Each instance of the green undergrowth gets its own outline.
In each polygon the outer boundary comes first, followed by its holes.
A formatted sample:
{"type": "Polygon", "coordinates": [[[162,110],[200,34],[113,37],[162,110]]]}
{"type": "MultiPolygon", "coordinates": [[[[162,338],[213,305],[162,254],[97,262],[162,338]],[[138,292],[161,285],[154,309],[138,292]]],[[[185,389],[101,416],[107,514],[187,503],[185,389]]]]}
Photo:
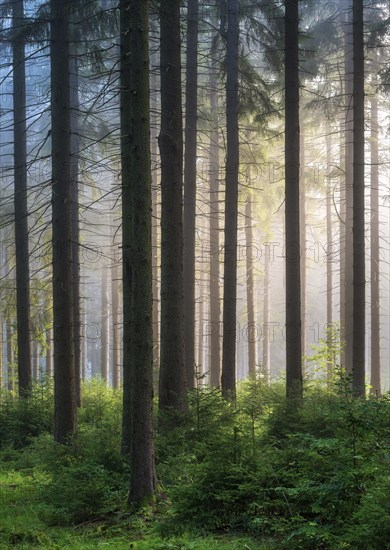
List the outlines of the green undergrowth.
{"type": "Polygon", "coordinates": [[[31,398],[21,403],[12,395],[3,394],[0,406],[0,548],[112,548],[205,550],[222,549],[318,549],[385,550],[390,548],[390,397],[386,395],[379,399],[355,400],[350,395],[348,382],[340,373],[330,388],[315,382],[307,384],[303,402],[286,404],[282,382],[267,387],[259,379],[241,384],[236,403],[226,402],[217,390],[197,389],[190,394],[189,413],[163,436],[156,435],[156,459],[160,486],[156,507],[132,515],[126,506],[130,465],[120,456],[121,395],[95,382],[84,384],[77,436],[66,446],[54,444],[52,436],[52,387],[36,387],[31,398]]]}

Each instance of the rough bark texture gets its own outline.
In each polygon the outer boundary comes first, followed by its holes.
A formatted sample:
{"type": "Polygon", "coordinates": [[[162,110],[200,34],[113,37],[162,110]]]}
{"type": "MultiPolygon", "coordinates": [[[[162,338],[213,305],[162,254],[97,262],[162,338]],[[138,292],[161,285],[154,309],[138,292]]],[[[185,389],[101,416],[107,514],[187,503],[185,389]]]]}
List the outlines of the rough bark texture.
{"type": "Polygon", "coordinates": [[[183,221],[184,269],[184,314],[185,364],[187,389],[194,388],[195,346],[195,240],[196,206],[197,148],[197,111],[198,65],[197,61],[198,49],[198,0],[188,0],[187,6],[187,42],[186,65],[186,97],[185,130],[184,182],[183,221]]]}
{"type": "Polygon", "coordinates": [[[285,329],[286,349],[286,381],[287,397],[302,397],[302,365],[301,342],[301,290],[300,267],[300,208],[299,204],[300,194],[299,178],[300,164],[299,94],[299,25],[298,0],[287,0],[285,7],[285,147],[285,248],[286,270],[286,325],[285,329]]]}
{"type": "Polygon", "coordinates": [[[353,353],[352,376],[353,393],[357,397],[365,397],[365,259],[364,172],[364,54],[363,27],[363,0],[353,0],[353,353]]]}
{"type": "MultiPolygon", "coordinates": [[[[151,83],[151,113],[150,117],[151,123],[151,143],[152,165],[152,212],[153,216],[152,223],[153,268],[153,360],[154,386],[157,391],[160,360],[159,307],[159,205],[160,198],[159,187],[159,173],[158,134],[159,119],[158,90],[159,85],[158,72],[159,67],[158,52],[158,46],[154,43],[149,47],[152,49],[151,58],[150,85],[151,83]]],[[[157,37],[158,22],[154,19],[151,27],[153,35],[150,38],[150,42],[157,37]]]]}
{"type": "Polygon", "coordinates": [[[341,5],[344,30],[345,93],[345,120],[344,131],[345,141],[344,172],[345,176],[344,187],[344,202],[343,206],[345,223],[341,245],[344,256],[342,281],[343,287],[343,316],[341,320],[341,338],[344,343],[344,349],[341,359],[341,364],[348,374],[352,372],[353,313],[353,194],[353,186],[354,172],[353,157],[354,151],[353,124],[353,52],[351,14],[351,0],[342,0],[341,5]]]}
{"type": "MultiPolygon", "coordinates": [[[[182,191],[183,187],[183,139],[182,116],[181,73],[180,6],[180,0],[161,3],[160,12],[161,99],[161,129],[159,139],[161,159],[161,188],[162,192],[161,229],[161,337],[159,391],[159,406],[160,412],[169,410],[186,411],[186,376],[184,358],[184,329],[183,266],[182,191]]],[[[163,415],[160,415],[160,429],[163,425],[163,415]]]]}
{"type": "Polygon", "coordinates": [[[371,259],[370,269],[371,273],[371,378],[370,382],[372,395],[381,395],[381,375],[380,352],[380,290],[379,292],[380,268],[379,235],[379,164],[378,133],[379,129],[378,122],[378,99],[374,95],[371,100],[371,197],[370,201],[371,227],[370,239],[371,259]]]}
{"type": "Polygon", "coordinates": [[[226,68],[227,75],[226,90],[226,162],[225,217],[224,291],[223,298],[223,345],[221,386],[224,397],[235,398],[236,386],[236,319],[237,297],[237,238],[239,150],[238,105],[238,69],[239,33],[238,0],[227,0],[227,45],[226,68]]]}
{"type": "Polygon", "coordinates": [[[123,339],[123,450],[131,455],[129,504],[136,509],[153,499],[156,488],[153,430],[153,333],[152,318],[153,300],[152,296],[151,181],[149,79],[148,2],[144,0],[120,0],[120,28],[121,56],[120,67],[122,190],[123,291],[124,330],[123,339]]]}
{"type": "Polygon", "coordinates": [[[210,188],[210,278],[209,283],[210,287],[209,334],[209,344],[210,348],[209,363],[209,383],[212,388],[220,386],[221,380],[221,349],[220,332],[221,316],[220,293],[220,235],[219,218],[220,214],[219,197],[219,171],[220,167],[219,158],[219,131],[217,73],[217,60],[213,51],[210,73],[210,101],[212,121],[211,122],[212,126],[210,136],[210,170],[209,174],[210,188]]]}
{"type": "Polygon", "coordinates": [[[53,281],[54,366],[55,425],[54,434],[55,440],[60,443],[65,443],[76,430],[76,403],[73,334],[72,221],[71,137],[70,63],[69,44],[69,14],[73,1],[51,0],[51,80],[52,102],[52,186],[53,281]]]}
{"type": "Polygon", "coordinates": [[[247,303],[247,318],[248,328],[247,332],[248,356],[248,369],[249,377],[254,378],[256,377],[256,333],[255,318],[254,295],[254,281],[253,270],[254,266],[253,251],[253,240],[252,217],[252,199],[250,194],[246,199],[245,216],[246,253],[246,281],[247,303]]]}
{"type": "MultiPolygon", "coordinates": [[[[77,54],[76,46],[73,42],[70,60],[71,118],[71,169],[72,191],[72,266],[73,270],[72,274],[73,280],[73,331],[74,353],[75,383],[77,405],[81,406],[81,391],[80,387],[81,375],[80,359],[81,355],[81,323],[80,302],[81,298],[80,293],[80,252],[79,243],[80,239],[79,216],[79,151],[80,147],[79,124],[79,76],[77,54]]],[[[72,16],[72,33],[74,42],[77,39],[74,30],[75,27],[72,16]]]]}
{"type": "Polygon", "coordinates": [[[303,365],[305,361],[306,351],[306,291],[307,257],[306,211],[306,188],[305,190],[306,178],[305,141],[303,132],[301,130],[300,135],[300,164],[301,168],[300,173],[301,178],[299,183],[300,187],[300,241],[301,263],[301,344],[301,352],[303,365]]]}
{"type": "Polygon", "coordinates": [[[14,36],[12,44],[13,54],[14,146],[14,202],[15,224],[16,286],[17,347],[17,362],[19,389],[19,396],[23,397],[29,394],[31,389],[32,375],[30,335],[30,297],[29,264],[28,210],[27,199],[27,174],[26,125],[26,86],[25,63],[24,18],[24,0],[14,0],[13,5],[12,25],[14,30],[14,36]]]}

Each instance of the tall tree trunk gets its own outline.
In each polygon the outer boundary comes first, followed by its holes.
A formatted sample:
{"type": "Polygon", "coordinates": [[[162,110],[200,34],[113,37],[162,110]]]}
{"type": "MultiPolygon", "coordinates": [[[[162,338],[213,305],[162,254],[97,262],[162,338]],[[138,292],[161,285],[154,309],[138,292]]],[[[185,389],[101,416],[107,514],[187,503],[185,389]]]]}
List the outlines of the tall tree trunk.
{"type": "Polygon", "coordinates": [[[327,245],[326,276],[327,283],[326,287],[327,305],[326,309],[327,327],[327,334],[326,334],[328,354],[327,363],[327,378],[330,382],[335,359],[332,352],[333,346],[333,332],[332,330],[333,316],[332,312],[333,308],[333,274],[332,270],[333,256],[332,214],[332,195],[331,172],[332,170],[331,165],[332,161],[331,152],[330,129],[327,128],[326,146],[327,154],[327,177],[326,200],[326,223],[327,245]]]}
{"type": "Polygon", "coordinates": [[[133,508],[137,508],[153,500],[156,488],[153,429],[153,334],[152,315],[153,309],[152,278],[151,161],[150,144],[149,61],[148,0],[120,0],[120,29],[121,51],[120,66],[122,193],[123,289],[123,451],[131,453],[129,502],[133,508]]]}
{"type": "Polygon", "coordinates": [[[114,389],[118,389],[120,385],[120,322],[119,299],[119,287],[120,269],[118,255],[118,248],[115,242],[112,242],[113,256],[111,262],[111,297],[112,319],[112,384],[114,389]]]}
{"type": "Polygon", "coordinates": [[[303,368],[304,368],[306,352],[306,292],[307,258],[307,245],[306,222],[306,191],[305,187],[306,181],[306,169],[305,146],[305,140],[303,131],[300,132],[300,158],[301,168],[300,172],[301,178],[299,183],[300,187],[300,242],[301,264],[301,349],[303,368]]]}
{"type": "Polygon", "coordinates": [[[29,250],[27,189],[27,154],[26,131],[26,86],[25,63],[24,18],[24,0],[14,0],[13,5],[12,23],[14,31],[14,36],[12,44],[13,50],[13,98],[14,104],[13,108],[14,118],[14,199],[16,258],[16,306],[17,328],[17,360],[19,388],[19,396],[23,397],[29,394],[31,387],[31,356],[30,333],[30,294],[29,271],[29,250]]]}
{"type": "Polygon", "coordinates": [[[246,281],[247,303],[247,318],[248,328],[247,332],[248,344],[248,367],[249,377],[254,378],[256,377],[256,333],[254,303],[254,281],[253,270],[254,266],[253,251],[253,240],[252,217],[252,199],[250,194],[246,198],[245,215],[246,254],[246,281]]]}
{"type": "MultiPolygon", "coordinates": [[[[79,74],[77,54],[77,49],[73,45],[70,60],[71,115],[71,170],[72,192],[72,266],[73,270],[72,274],[73,282],[73,330],[74,352],[75,385],[77,405],[81,406],[81,392],[80,388],[81,374],[80,360],[81,354],[81,336],[80,287],[80,251],[79,247],[80,235],[79,210],[79,154],[80,146],[79,123],[79,74]]],[[[72,21],[73,44],[77,39],[74,22],[72,21]]]]}
{"type": "MultiPolygon", "coordinates": [[[[159,67],[158,52],[157,46],[153,44],[153,50],[151,56],[151,76],[150,80],[151,86],[151,113],[150,117],[151,121],[151,143],[152,165],[152,212],[153,216],[152,223],[153,268],[153,359],[154,387],[158,388],[158,377],[160,360],[159,299],[159,214],[158,210],[159,198],[159,178],[158,129],[159,121],[158,113],[159,109],[158,100],[158,89],[159,85],[157,72],[159,67]]],[[[154,18],[151,27],[156,36],[158,32],[158,22],[154,18]]]]}
{"type": "Polygon", "coordinates": [[[378,98],[374,95],[371,100],[371,199],[370,197],[371,221],[370,245],[371,253],[371,329],[371,378],[370,382],[372,395],[381,395],[380,332],[380,293],[379,289],[380,269],[379,236],[379,161],[378,138],[379,127],[378,122],[378,98]]]}
{"type": "Polygon", "coordinates": [[[53,182],[52,205],[53,273],[53,305],[54,345],[55,423],[54,435],[56,442],[65,443],[75,431],[77,407],[75,387],[75,374],[73,328],[73,286],[72,245],[72,184],[71,161],[71,110],[70,87],[70,50],[69,15],[74,3],[68,0],[51,0],[50,4],[52,16],[51,23],[51,79],[52,101],[52,178],[53,182]]]}
{"type": "Polygon", "coordinates": [[[219,195],[219,171],[220,167],[219,158],[219,132],[217,66],[216,53],[213,49],[210,73],[210,96],[211,116],[212,116],[209,148],[210,154],[210,170],[209,174],[210,188],[210,271],[209,281],[210,289],[209,313],[210,317],[209,328],[210,356],[209,354],[210,387],[213,388],[220,386],[221,378],[221,353],[220,330],[221,313],[220,296],[220,235],[219,218],[220,214],[219,195]]]}
{"type": "Polygon", "coordinates": [[[226,89],[226,173],[225,204],[225,239],[224,272],[223,317],[223,335],[222,376],[221,381],[223,397],[235,398],[236,386],[236,320],[237,298],[237,258],[238,204],[239,143],[238,112],[238,65],[239,43],[239,23],[238,0],[227,0],[227,44],[226,67],[227,76],[226,89]]]}
{"type": "Polygon", "coordinates": [[[365,169],[364,156],[364,47],[363,24],[363,0],[353,0],[353,131],[353,355],[352,378],[353,392],[356,397],[365,397],[365,258],[364,173],[365,169]]]}
{"type": "MultiPolygon", "coordinates": [[[[161,186],[162,190],[161,213],[161,338],[159,392],[159,411],[171,410],[186,411],[186,378],[184,349],[183,251],[182,197],[183,181],[183,141],[182,118],[181,75],[180,0],[173,0],[169,2],[163,2],[160,7],[161,83],[161,129],[159,139],[161,159],[161,186]]],[[[160,427],[163,418],[160,414],[160,427]]]]}
{"type": "Polygon", "coordinates": [[[198,50],[198,0],[188,0],[187,27],[186,79],[185,145],[184,168],[183,236],[184,254],[184,317],[185,361],[187,388],[194,388],[195,344],[195,239],[196,205],[197,147],[197,100],[198,78],[198,64],[197,60],[198,50]]]}
{"type": "Polygon", "coordinates": [[[110,356],[109,349],[109,336],[110,332],[109,327],[109,309],[108,286],[108,271],[106,267],[103,267],[102,276],[101,312],[101,369],[100,369],[102,381],[108,384],[109,378],[109,360],[110,356]]]}
{"type": "Polygon", "coordinates": [[[271,335],[270,328],[270,320],[271,322],[270,314],[271,310],[270,306],[271,302],[271,290],[270,267],[270,245],[265,243],[264,273],[264,288],[263,311],[263,356],[262,367],[264,376],[267,384],[270,383],[271,370],[270,351],[271,335]]]}
{"type": "Polygon", "coordinates": [[[286,347],[286,386],[287,396],[299,398],[302,396],[302,384],[301,321],[301,288],[300,265],[300,184],[299,180],[300,162],[299,94],[299,23],[298,0],[286,0],[285,9],[285,244],[286,266],[286,325],[285,329],[286,347]]]}
{"type": "Polygon", "coordinates": [[[353,54],[351,14],[351,0],[345,0],[342,3],[343,12],[342,16],[344,25],[345,91],[345,126],[344,130],[345,142],[345,159],[344,164],[345,182],[344,186],[345,204],[344,208],[345,214],[345,218],[344,243],[341,244],[344,248],[344,296],[344,317],[341,321],[341,326],[342,330],[341,337],[344,344],[344,350],[342,356],[342,365],[348,374],[352,372],[352,365],[353,319],[353,189],[354,171],[353,158],[354,152],[353,129],[353,54]]]}
{"type": "Polygon", "coordinates": [[[198,347],[197,370],[197,386],[198,388],[205,370],[205,366],[204,362],[205,356],[205,334],[204,330],[205,324],[205,311],[204,302],[205,298],[204,293],[204,283],[202,279],[202,272],[199,278],[199,298],[198,321],[198,347]]]}

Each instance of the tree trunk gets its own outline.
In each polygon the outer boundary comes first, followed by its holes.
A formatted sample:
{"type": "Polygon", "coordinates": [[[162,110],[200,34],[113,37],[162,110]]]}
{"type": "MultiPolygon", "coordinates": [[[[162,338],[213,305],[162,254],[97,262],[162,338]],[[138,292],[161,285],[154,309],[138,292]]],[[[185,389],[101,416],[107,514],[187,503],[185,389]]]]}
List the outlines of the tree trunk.
{"type": "Polygon", "coordinates": [[[112,242],[113,256],[111,262],[111,297],[112,319],[112,384],[114,389],[118,389],[120,386],[120,349],[121,345],[120,332],[120,322],[119,299],[119,288],[120,268],[118,258],[118,248],[115,242],[112,242]]]}
{"type": "Polygon", "coordinates": [[[333,335],[332,329],[333,317],[332,311],[333,309],[333,274],[332,270],[333,254],[332,216],[332,192],[333,194],[331,179],[331,165],[332,161],[331,152],[331,146],[330,129],[327,128],[326,146],[327,154],[327,177],[326,200],[326,223],[327,245],[326,276],[327,286],[326,284],[327,292],[327,307],[326,311],[327,325],[327,331],[326,335],[328,352],[327,365],[327,379],[329,383],[332,376],[332,371],[334,364],[334,358],[332,350],[333,346],[332,334],[333,335]]]}
{"type": "Polygon", "coordinates": [[[285,15],[285,244],[286,266],[286,325],[285,329],[286,347],[286,385],[287,397],[302,398],[302,383],[301,322],[301,287],[300,264],[300,187],[299,183],[300,159],[299,97],[299,23],[298,0],[286,0],[285,15]]]}
{"type": "Polygon", "coordinates": [[[194,344],[195,332],[195,240],[196,206],[197,146],[197,105],[198,71],[197,57],[198,53],[198,0],[188,0],[187,27],[186,79],[185,145],[184,168],[183,234],[184,256],[184,317],[185,361],[187,388],[191,390],[194,386],[195,348],[194,344]]]}
{"type": "Polygon", "coordinates": [[[344,290],[343,294],[344,300],[344,318],[341,319],[341,326],[342,330],[341,337],[344,344],[344,350],[342,356],[342,365],[348,374],[352,372],[353,315],[353,187],[354,171],[353,158],[354,153],[353,132],[353,54],[351,14],[351,4],[350,0],[346,0],[342,5],[343,9],[344,37],[345,77],[345,126],[344,130],[345,140],[345,160],[344,164],[345,182],[344,187],[345,204],[344,208],[345,214],[344,246],[344,290]]]}
{"type": "Polygon", "coordinates": [[[247,318],[248,328],[247,332],[248,344],[248,367],[249,377],[254,378],[256,377],[256,332],[254,304],[254,281],[253,270],[254,266],[253,251],[253,240],[252,217],[252,200],[251,195],[248,195],[246,200],[245,215],[246,255],[246,280],[247,302],[247,318]]]}
{"type": "Polygon", "coordinates": [[[371,232],[370,236],[371,262],[370,266],[371,270],[371,378],[370,382],[372,395],[381,395],[380,336],[380,263],[379,240],[379,161],[378,138],[379,127],[378,124],[378,98],[374,95],[371,100],[371,196],[370,203],[371,215],[371,232]]]}
{"type": "MultiPolygon", "coordinates": [[[[158,52],[157,46],[153,45],[153,50],[151,56],[151,92],[150,96],[151,100],[151,142],[152,164],[152,235],[153,257],[153,359],[154,387],[158,389],[158,381],[160,360],[159,321],[159,211],[159,180],[158,175],[159,171],[158,136],[158,113],[159,109],[158,100],[158,87],[159,85],[157,72],[159,67],[158,52]]],[[[154,20],[151,27],[156,35],[158,31],[158,21],[154,20]]]]}
{"type": "Polygon", "coordinates": [[[72,207],[71,139],[70,61],[70,51],[69,15],[73,2],[60,0],[51,0],[51,73],[52,107],[52,179],[53,183],[52,204],[53,276],[54,371],[55,399],[55,424],[54,437],[57,442],[65,443],[76,430],[76,405],[73,327],[72,207]]]}
{"type": "Polygon", "coordinates": [[[353,355],[352,378],[353,392],[356,397],[365,397],[365,253],[364,178],[364,47],[363,24],[363,0],[353,0],[353,131],[353,355]]]}
{"type": "Polygon", "coordinates": [[[307,246],[306,223],[306,188],[305,190],[306,178],[305,141],[303,131],[300,132],[300,158],[301,168],[300,172],[301,178],[299,183],[300,187],[300,242],[301,264],[301,351],[303,367],[304,370],[306,351],[306,285],[307,263],[307,246]]]}
{"type": "Polygon", "coordinates": [[[216,52],[213,50],[210,73],[210,104],[211,108],[212,124],[210,136],[210,170],[209,174],[210,188],[210,272],[209,280],[210,290],[210,314],[209,331],[210,353],[209,357],[210,369],[210,387],[213,388],[220,386],[221,380],[221,353],[220,330],[221,315],[220,294],[220,235],[219,218],[220,214],[219,197],[219,132],[217,68],[216,52]]]}
{"type": "MultiPolygon", "coordinates": [[[[171,409],[184,412],[186,408],[186,378],[184,349],[183,251],[182,199],[183,177],[183,142],[182,119],[181,74],[180,0],[172,0],[161,4],[160,8],[161,82],[161,129],[159,139],[161,159],[161,186],[162,190],[161,231],[161,338],[159,392],[159,408],[161,412],[171,409]]],[[[160,429],[163,424],[162,415],[160,415],[160,429]]]]}
{"type": "MultiPolygon", "coordinates": [[[[79,206],[79,153],[80,147],[79,124],[79,75],[77,55],[77,47],[73,45],[70,60],[71,116],[71,170],[72,192],[72,257],[73,299],[73,330],[74,352],[75,385],[77,405],[81,406],[81,392],[80,388],[81,374],[80,360],[81,356],[81,324],[80,301],[80,254],[79,243],[80,239],[79,206]]],[[[73,43],[78,39],[75,35],[75,25],[72,20],[73,43]]]]}
{"type": "Polygon", "coordinates": [[[151,160],[150,148],[149,59],[148,2],[144,0],[120,0],[120,32],[121,48],[120,69],[122,192],[123,291],[123,452],[131,452],[129,504],[137,509],[153,500],[156,488],[153,430],[153,333],[152,316],[153,308],[152,281],[151,160]]]}
{"type": "Polygon", "coordinates": [[[26,86],[25,63],[24,18],[24,0],[14,0],[13,5],[12,23],[15,34],[12,42],[13,52],[13,96],[14,106],[13,110],[14,116],[14,195],[16,270],[16,306],[17,328],[17,361],[19,388],[19,396],[24,397],[29,394],[31,387],[31,355],[30,332],[30,303],[28,215],[27,192],[27,165],[26,122],[26,86]]]}
{"type": "Polygon", "coordinates": [[[224,272],[223,317],[223,342],[222,365],[222,376],[221,380],[223,397],[235,399],[236,389],[236,319],[237,297],[237,248],[238,194],[239,152],[238,103],[238,65],[239,43],[239,23],[238,0],[227,0],[227,44],[226,67],[227,76],[226,89],[226,176],[225,201],[225,239],[224,272]]]}
{"type": "Polygon", "coordinates": [[[46,370],[46,374],[47,378],[51,378],[53,375],[53,363],[52,346],[53,330],[51,327],[46,329],[46,358],[45,362],[46,370]]]}
{"type": "Polygon", "coordinates": [[[102,380],[107,386],[109,379],[109,360],[110,356],[109,351],[109,309],[108,286],[108,271],[106,267],[103,267],[102,274],[102,283],[101,306],[101,367],[100,371],[102,380]]]}
{"type": "Polygon", "coordinates": [[[271,307],[270,309],[271,290],[270,267],[270,245],[266,243],[265,246],[264,273],[264,292],[263,315],[263,362],[262,367],[264,376],[267,384],[269,384],[271,375],[270,346],[271,341],[270,324],[271,319],[270,317],[271,307]]]}

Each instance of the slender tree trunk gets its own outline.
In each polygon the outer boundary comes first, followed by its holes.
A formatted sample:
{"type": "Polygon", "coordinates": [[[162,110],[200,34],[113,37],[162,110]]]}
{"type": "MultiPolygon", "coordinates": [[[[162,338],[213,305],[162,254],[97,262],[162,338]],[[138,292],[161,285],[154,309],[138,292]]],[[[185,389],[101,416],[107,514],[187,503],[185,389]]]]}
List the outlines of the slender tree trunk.
{"type": "Polygon", "coordinates": [[[306,188],[305,190],[306,178],[305,140],[303,131],[300,132],[300,160],[301,164],[300,179],[300,240],[301,266],[301,330],[301,350],[303,366],[304,368],[306,352],[306,292],[307,258],[307,245],[306,222],[306,188]]]}
{"type": "Polygon", "coordinates": [[[184,312],[185,361],[187,388],[192,389],[194,385],[195,348],[194,344],[195,332],[195,235],[196,213],[197,139],[197,100],[198,78],[198,64],[197,60],[198,50],[198,0],[188,0],[187,27],[186,79],[185,147],[184,170],[183,234],[184,256],[184,312]]]}
{"type": "MultiPolygon", "coordinates": [[[[158,52],[157,46],[153,44],[153,50],[151,56],[151,76],[150,80],[151,84],[151,143],[152,165],[152,212],[153,216],[152,223],[153,268],[153,359],[154,387],[158,389],[158,381],[160,358],[159,301],[159,215],[158,211],[159,197],[159,180],[158,176],[159,172],[158,135],[158,112],[159,108],[158,101],[158,87],[159,85],[157,72],[159,67],[158,52]]],[[[152,29],[157,36],[158,21],[153,20],[152,29]]]]}
{"type": "Polygon", "coordinates": [[[270,319],[271,290],[270,267],[270,245],[266,244],[265,247],[264,272],[264,290],[263,313],[263,361],[262,368],[267,385],[270,383],[271,370],[270,351],[271,336],[270,329],[270,325],[271,317],[270,319]]]}
{"type": "Polygon", "coordinates": [[[38,342],[34,339],[32,343],[32,371],[33,375],[32,377],[35,382],[39,382],[39,346],[38,342]]]}
{"type": "Polygon", "coordinates": [[[333,313],[332,315],[333,305],[333,274],[332,270],[333,254],[332,216],[332,188],[330,175],[332,170],[331,165],[332,162],[331,153],[330,131],[328,127],[326,140],[327,158],[327,178],[326,201],[326,223],[327,245],[326,277],[327,283],[327,307],[326,311],[327,323],[327,347],[328,351],[327,368],[327,379],[330,381],[334,364],[334,357],[332,351],[333,346],[332,333],[333,313]]]}
{"type": "MultiPolygon", "coordinates": [[[[340,195],[340,211],[339,226],[340,238],[339,242],[340,248],[340,266],[339,277],[340,287],[339,298],[340,302],[339,307],[340,329],[340,340],[341,344],[340,359],[340,366],[345,369],[345,291],[346,251],[345,247],[346,237],[346,201],[345,172],[343,177],[341,174],[339,183],[340,195]]],[[[340,124],[340,172],[345,160],[345,150],[344,127],[344,119],[340,124]]]]}
{"type": "Polygon", "coordinates": [[[120,268],[118,258],[118,248],[115,242],[112,243],[113,255],[111,262],[111,296],[112,318],[112,384],[114,389],[118,389],[120,386],[120,323],[119,298],[119,288],[120,268]]]}
{"type": "Polygon", "coordinates": [[[53,275],[54,371],[55,397],[55,424],[54,437],[57,442],[64,444],[75,431],[77,408],[75,385],[75,375],[73,327],[72,207],[71,139],[70,60],[70,52],[69,15],[73,2],[65,0],[51,0],[50,4],[52,16],[51,23],[51,78],[52,100],[52,178],[53,182],[52,205],[53,275]]]}
{"type": "Polygon", "coordinates": [[[218,101],[217,72],[217,63],[215,51],[213,51],[210,73],[210,98],[211,114],[212,118],[211,122],[212,126],[210,136],[210,170],[209,174],[210,188],[210,277],[209,281],[210,289],[210,314],[209,331],[210,353],[209,357],[210,367],[210,387],[213,388],[220,386],[221,378],[221,352],[220,329],[221,316],[220,293],[220,235],[219,218],[220,214],[219,197],[219,132],[218,101]]]}
{"type": "Polygon", "coordinates": [[[379,161],[378,138],[379,127],[378,122],[378,98],[373,94],[371,101],[371,200],[371,233],[370,237],[371,261],[371,361],[371,394],[376,395],[381,395],[380,333],[380,293],[379,289],[380,269],[379,236],[379,161]]]}
{"type": "Polygon", "coordinates": [[[109,326],[109,309],[108,286],[108,271],[106,267],[103,267],[102,276],[102,286],[101,309],[101,370],[100,368],[102,382],[103,381],[108,385],[109,377],[109,333],[110,335],[109,326]]]}
{"type": "Polygon", "coordinates": [[[254,296],[254,281],[253,270],[254,266],[253,253],[253,240],[252,217],[252,199],[250,194],[246,198],[245,217],[246,251],[246,280],[247,302],[247,315],[248,329],[247,333],[248,339],[248,367],[249,377],[254,378],[256,377],[256,332],[255,319],[254,296]]]}
{"type": "Polygon", "coordinates": [[[287,396],[299,398],[302,396],[302,382],[301,319],[301,286],[300,263],[300,184],[299,180],[300,162],[299,94],[299,23],[298,0],[286,0],[285,9],[285,149],[285,242],[286,268],[286,325],[285,329],[286,347],[286,384],[287,396]]]}
{"type": "Polygon", "coordinates": [[[353,131],[353,359],[352,376],[353,392],[356,397],[365,397],[365,253],[364,178],[365,167],[364,158],[364,47],[363,24],[363,0],[353,0],[353,131]]]}
{"type": "Polygon", "coordinates": [[[149,3],[144,0],[120,0],[120,31],[121,49],[120,72],[121,95],[122,219],[123,265],[123,310],[124,314],[123,337],[123,452],[131,452],[129,504],[136,509],[153,500],[156,489],[153,430],[153,339],[152,252],[151,187],[152,183],[150,143],[149,62],[149,23],[148,19],[149,3]]]}
{"type": "Polygon", "coordinates": [[[239,43],[239,23],[238,0],[227,0],[227,45],[226,68],[227,73],[226,92],[226,177],[225,200],[225,239],[224,272],[223,317],[223,342],[222,365],[222,393],[224,397],[235,398],[236,386],[236,320],[237,298],[237,263],[238,197],[239,149],[238,104],[238,65],[239,43]]]}
{"type": "MultiPolygon", "coordinates": [[[[81,374],[80,360],[81,352],[81,322],[80,303],[81,299],[80,294],[80,259],[79,248],[80,234],[79,211],[79,153],[80,147],[79,124],[79,74],[77,54],[77,48],[73,46],[70,61],[71,115],[71,169],[72,191],[72,266],[73,270],[72,274],[73,282],[73,329],[74,351],[75,385],[77,405],[81,406],[81,392],[80,388],[81,374]]],[[[75,27],[73,20],[72,25],[73,35],[75,35],[74,31],[75,27]]],[[[74,42],[78,37],[73,36],[74,42]]]]}
{"type": "Polygon", "coordinates": [[[18,349],[17,358],[19,389],[19,396],[23,397],[29,394],[31,387],[31,356],[30,333],[30,294],[29,271],[29,250],[27,189],[27,154],[26,131],[26,86],[25,63],[24,18],[24,0],[14,0],[13,5],[13,16],[12,23],[14,31],[13,48],[13,69],[14,131],[14,199],[16,258],[16,306],[17,328],[17,345],[18,349]]]}
{"type": "Polygon", "coordinates": [[[202,278],[202,274],[200,274],[199,281],[199,299],[198,322],[198,352],[197,367],[198,387],[205,370],[205,366],[204,362],[205,354],[205,334],[204,330],[205,324],[205,311],[204,302],[205,298],[204,293],[204,284],[202,278]]]}
{"type": "MultiPolygon", "coordinates": [[[[182,118],[181,75],[180,0],[172,0],[161,4],[160,8],[161,78],[161,129],[159,139],[161,159],[161,177],[162,199],[161,222],[161,338],[159,392],[159,408],[161,412],[171,409],[186,411],[186,377],[184,351],[183,247],[182,204],[183,174],[183,141],[182,118]]],[[[160,429],[162,426],[162,418],[160,414],[160,429]]]]}
{"type": "Polygon", "coordinates": [[[353,52],[351,14],[351,0],[346,0],[343,5],[344,40],[345,74],[345,126],[344,130],[345,142],[345,160],[344,164],[345,182],[345,232],[344,247],[345,252],[344,279],[344,317],[341,321],[342,329],[342,340],[344,343],[344,352],[342,355],[342,365],[348,374],[352,372],[353,315],[353,189],[354,171],[353,158],[354,152],[353,129],[353,52]]]}

